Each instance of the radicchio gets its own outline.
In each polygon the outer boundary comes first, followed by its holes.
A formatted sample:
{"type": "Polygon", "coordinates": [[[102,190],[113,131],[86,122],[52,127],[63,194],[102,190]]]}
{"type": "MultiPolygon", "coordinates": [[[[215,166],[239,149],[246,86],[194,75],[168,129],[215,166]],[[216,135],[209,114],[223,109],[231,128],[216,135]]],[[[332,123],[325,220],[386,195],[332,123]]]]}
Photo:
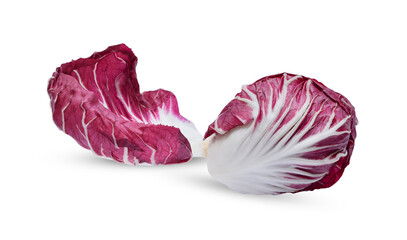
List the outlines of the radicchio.
{"type": "Polygon", "coordinates": [[[137,58],[125,44],[120,45],[112,46],[101,52],[97,52],[88,58],[83,58],[61,65],[49,80],[48,91],[51,101],[53,119],[58,128],[75,139],[81,146],[92,151],[97,155],[128,164],[148,163],[153,164],[169,164],[187,162],[193,155],[202,156],[201,136],[192,123],[180,115],[175,95],[168,91],[162,89],[140,93],[135,69],[137,62],[137,58]]]}
{"type": "Polygon", "coordinates": [[[241,91],[222,111],[218,117],[209,127],[205,135],[209,144],[207,151],[208,170],[213,177],[233,190],[244,193],[265,194],[295,193],[296,192],[330,187],[339,180],[349,162],[354,146],[357,120],[354,108],[344,96],[331,90],[318,81],[302,76],[298,76],[291,74],[283,73],[263,78],[250,85],[243,86],[241,91]]]}

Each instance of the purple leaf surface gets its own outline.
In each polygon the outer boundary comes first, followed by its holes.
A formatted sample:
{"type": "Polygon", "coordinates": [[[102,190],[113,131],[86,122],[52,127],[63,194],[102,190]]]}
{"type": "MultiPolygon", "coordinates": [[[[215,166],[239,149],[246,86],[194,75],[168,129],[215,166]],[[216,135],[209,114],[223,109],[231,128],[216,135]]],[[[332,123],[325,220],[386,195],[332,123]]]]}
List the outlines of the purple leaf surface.
{"type": "Polygon", "coordinates": [[[291,193],[330,187],[339,180],[349,162],[353,149],[356,136],[356,128],[357,120],[354,108],[344,96],[331,90],[318,81],[305,77],[284,73],[263,78],[250,85],[243,86],[242,90],[222,111],[218,117],[209,127],[205,135],[209,144],[207,151],[208,169],[211,175],[217,180],[232,189],[243,193],[270,194],[291,193]]]}
{"type": "Polygon", "coordinates": [[[171,92],[162,89],[140,93],[135,69],[137,62],[137,58],[125,44],[112,46],[101,52],[97,52],[88,58],[83,58],[61,65],[49,80],[48,91],[51,101],[53,119],[58,128],[75,139],[81,146],[92,151],[97,155],[128,164],[148,163],[153,164],[169,164],[187,162],[194,155],[201,156],[201,136],[192,123],[180,115],[176,98],[171,92]]]}

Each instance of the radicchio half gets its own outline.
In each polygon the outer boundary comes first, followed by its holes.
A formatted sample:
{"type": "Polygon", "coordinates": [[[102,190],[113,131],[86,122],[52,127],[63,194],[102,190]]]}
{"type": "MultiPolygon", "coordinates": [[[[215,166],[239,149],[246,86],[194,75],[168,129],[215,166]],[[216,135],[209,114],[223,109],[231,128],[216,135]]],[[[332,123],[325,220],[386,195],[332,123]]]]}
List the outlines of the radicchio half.
{"type": "Polygon", "coordinates": [[[222,111],[218,117],[209,127],[205,135],[209,142],[209,146],[207,150],[208,170],[213,177],[233,190],[245,193],[266,194],[292,193],[329,187],[338,181],[349,162],[354,146],[357,120],[354,108],[344,96],[331,90],[318,81],[302,76],[298,76],[291,74],[283,73],[263,78],[250,85],[243,86],[241,91],[222,111]]]}
{"type": "Polygon", "coordinates": [[[201,156],[201,136],[191,122],[180,115],[175,95],[168,91],[162,89],[140,93],[135,69],[137,62],[137,58],[125,44],[120,45],[112,46],[101,52],[97,52],[88,58],[83,58],[61,65],[49,80],[48,91],[51,101],[53,119],[58,128],[75,139],[83,147],[90,150],[100,156],[128,164],[148,163],[153,164],[169,164],[186,162],[194,155],[201,156]]]}

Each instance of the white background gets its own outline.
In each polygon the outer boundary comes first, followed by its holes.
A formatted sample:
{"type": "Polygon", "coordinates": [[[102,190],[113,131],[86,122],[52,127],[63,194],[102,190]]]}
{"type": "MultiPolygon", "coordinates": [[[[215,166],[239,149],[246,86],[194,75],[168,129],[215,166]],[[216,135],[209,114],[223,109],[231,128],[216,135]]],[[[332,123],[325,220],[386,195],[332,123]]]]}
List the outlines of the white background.
{"type": "Polygon", "coordinates": [[[3,1],[0,5],[1,124],[0,197],[0,239],[352,239],[406,239],[406,211],[407,132],[406,125],[407,8],[402,1],[282,1],[278,3],[270,1],[230,1],[96,1],[84,1],[3,1]],[[141,91],[163,88],[173,91],[178,98],[181,113],[194,122],[202,133],[244,84],[249,84],[262,77],[284,71],[315,78],[344,95],[354,104],[360,122],[353,157],[341,180],[329,189],[276,196],[245,195],[233,192],[214,181],[207,172],[205,159],[194,159],[187,164],[152,167],[132,167],[101,159],[82,148],[71,138],[57,129],[52,120],[46,87],[49,77],[60,64],[81,57],[87,57],[117,43],[126,43],[140,59],[137,69],[141,91]]]}

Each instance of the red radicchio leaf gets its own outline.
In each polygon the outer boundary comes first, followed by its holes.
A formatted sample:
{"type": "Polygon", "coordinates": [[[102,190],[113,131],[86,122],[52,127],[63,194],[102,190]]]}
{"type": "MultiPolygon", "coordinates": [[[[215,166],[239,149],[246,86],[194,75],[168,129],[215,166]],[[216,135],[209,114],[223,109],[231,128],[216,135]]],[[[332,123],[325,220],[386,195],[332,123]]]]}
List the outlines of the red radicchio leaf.
{"type": "Polygon", "coordinates": [[[284,73],[263,78],[250,85],[243,86],[242,90],[222,111],[218,117],[209,127],[205,135],[209,144],[207,151],[208,169],[211,175],[217,180],[232,189],[244,193],[267,194],[293,193],[303,191],[329,187],[338,181],[349,162],[353,150],[356,133],[355,126],[357,122],[354,108],[344,96],[331,90],[316,80],[291,74],[284,73]]]}
{"type": "Polygon", "coordinates": [[[83,58],[61,65],[49,80],[48,91],[51,101],[53,119],[58,128],[75,139],[83,147],[90,150],[100,156],[128,164],[148,163],[153,164],[169,164],[186,162],[191,158],[193,153],[197,156],[202,155],[201,142],[201,136],[191,122],[180,115],[176,98],[171,92],[162,89],[140,93],[135,69],[137,62],[137,58],[125,44],[112,46],[101,52],[97,52],[88,58],[83,58]]]}

